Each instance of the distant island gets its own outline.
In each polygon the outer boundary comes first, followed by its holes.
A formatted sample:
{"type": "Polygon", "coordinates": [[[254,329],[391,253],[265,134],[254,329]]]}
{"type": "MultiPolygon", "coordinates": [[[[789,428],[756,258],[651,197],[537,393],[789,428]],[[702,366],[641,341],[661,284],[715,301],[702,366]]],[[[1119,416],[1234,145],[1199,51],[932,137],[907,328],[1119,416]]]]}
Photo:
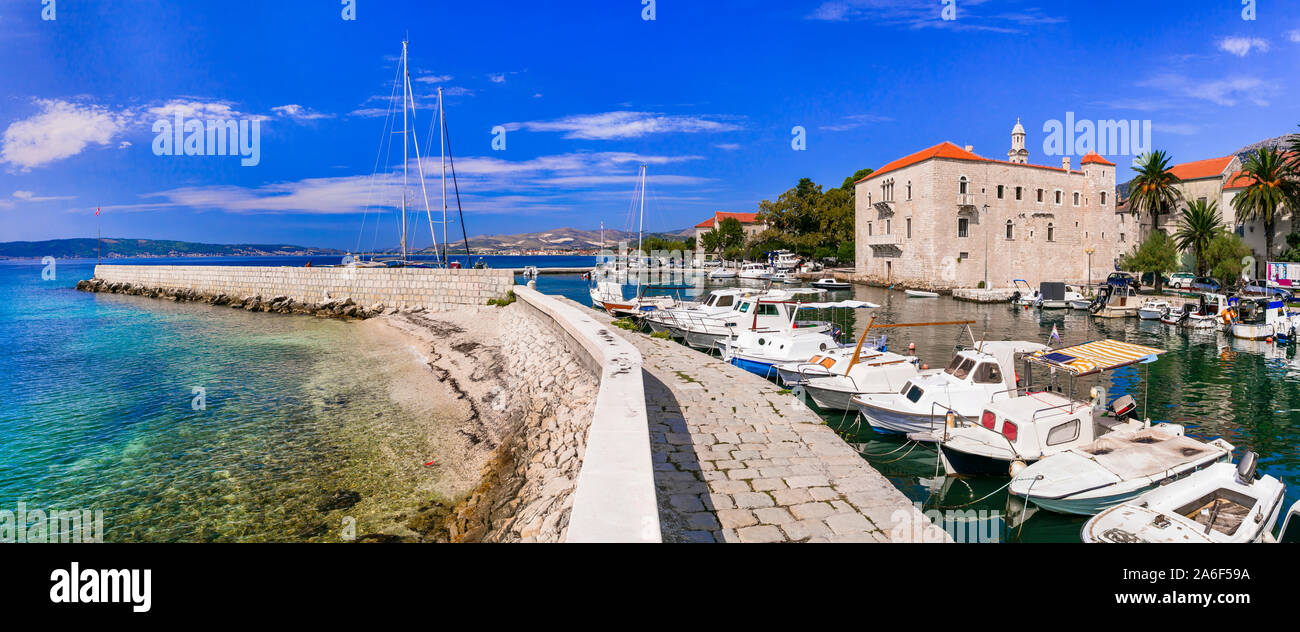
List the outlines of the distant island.
{"type": "MultiPolygon", "coordinates": [[[[210,257],[341,256],[349,253],[343,250],[283,244],[214,244],[168,240],[159,240],[104,237],[100,243],[94,238],[59,239],[53,240],[0,242],[0,259],[37,259],[49,256],[61,259],[72,258],[96,258],[98,245],[103,249],[98,254],[103,259],[140,258],[210,257]]],[[[518,254],[594,254],[600,250],[602,232],[565,228],[548,231],[507,235],[486,235],[469,238],[470,251],[475,255],[518,254]]],[[[621,240],[636,248],[637,233],[608,229],[603,232],[604,247],[615,250],[621,240]]],[[[694,235],[693,229],[671,232],[646,232],[643,237],[676,240],[694,235]]],[[[464,242],[453,240],[447,247],[450,255],[463,254],[464,242]]],[[[397,254],[397,248],[384,248],[374,254],[397,254]]],[[[432,249],[426,247],[412,254],[433,255],[432,249]]]]}
{"type": "Polygon", "coordinates": [[[37,259],[49,256],[57,258],[96,258],[98,245],[101,249],[99,256],[105,259],[133,258],[172,257],[263,256],[296,256],[339,255],[346,254],[340,250],[281,244],[212,244],[167,240],[104,238],[100,242],[93,238],[77,238],[39,241],[20,241],[0,243],[0,259],[37,259]]]}

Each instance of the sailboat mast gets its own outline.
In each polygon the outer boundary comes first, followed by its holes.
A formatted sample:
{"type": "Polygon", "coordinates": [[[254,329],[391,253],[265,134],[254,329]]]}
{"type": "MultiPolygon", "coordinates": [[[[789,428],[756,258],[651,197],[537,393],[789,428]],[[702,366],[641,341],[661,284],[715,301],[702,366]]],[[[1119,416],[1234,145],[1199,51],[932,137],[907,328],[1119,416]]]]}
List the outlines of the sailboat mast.
{"type": "Polygon", "coordinates": [[[443,229],[443,235],[444,255],[446,251],[447,237],[447,201],[446,178],[447,169],[446,150],[445,113],[443,103],[443,91],[440,86],[438,89],[438,99],[440,138],[441,147],[442,177],[443,229]]]}
{"type": "Polygon", "coordinates": [[[647,165],[641,165],[640,202],[639,220],[638,233],[638,257],[642,257],[643,241],[643,227],[644,219],[645,191],[646,173],[647,165]]]}
{"type": "MultiPolygon", "coordinates": [[[[402,222],[401,235],[401,250],[403,263],[407,262],[407,232],[406,209],[406,192],[408,181],[408,166],[407,162],[408,148],[408,141],[407,92],[403,88],[403,186],[401,192],[401,218],[402,222]]],[[[402,63],[403,83],[408,72],[407,59],[407,50],[408,42],[404,40],[402,44],[402,63]]]]}

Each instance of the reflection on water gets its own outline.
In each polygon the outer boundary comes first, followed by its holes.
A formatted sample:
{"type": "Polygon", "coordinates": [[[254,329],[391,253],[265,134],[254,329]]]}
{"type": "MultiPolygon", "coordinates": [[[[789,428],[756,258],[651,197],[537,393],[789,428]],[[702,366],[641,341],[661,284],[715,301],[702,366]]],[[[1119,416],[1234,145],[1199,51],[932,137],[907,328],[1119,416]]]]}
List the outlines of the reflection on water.
{"type": "MultiPolygon", "coordinates": [[[[946,299],[914,299],[888,289],[857,286],[851,290],[830,293],[832,299],[853,298],[879,304],[880,308],[866,312],[880,323],[974,320],[973,335],[991,340],[1025,340],[1047,343],[1054,325],[1066,346],[1106,337],[1167,350],[1155,364],[1125,367],[1097,378],[1112,399],[1130,393],[1154,424],[1164,421],[1185,425],[1192,436],[1205,439],[1223,437],[1237,448],[1233,458],[1250,449],[1260,453],[1260,472],[1275,476],[1287,484],[1287,507],[1300,496],[1300,364],[1295,347],[1239,340],[1211,331],[1190,332],[1139,319],[1091,319],[1084,311],[1015,309],[1005,304],[983,305],[946,299]]],[[[1008,506],[1008,493],[999,490],[1009,477],[951,480],[943,476],[934,450],[875,433],[866,424],[837,412],[822,415],[851,442],[860,445],[865,457],[910,498],[930,508],[982,509],[1019,514],[1022,510],[1008,506]]],[[[1031,509],[1031,516],[1022,522],[1006,516],[1003,541],[1078,541],[1084,519],[1031,509]]],[[[915,343],[915,353],[932,367],[945,366],[960,341],[958,327],[891,330],[890,349],[901,352],[915,343]]],[[[563,294],[587,304],[586,284],[579,277],[543,277],[537,281],[540,290],[563,294]]],[[[845,314],[835,320],[848,318],[859,335],[869,316],[845,314]]],[[[1091,385],[1080,380],[1080,393],[1091,385]]]]}

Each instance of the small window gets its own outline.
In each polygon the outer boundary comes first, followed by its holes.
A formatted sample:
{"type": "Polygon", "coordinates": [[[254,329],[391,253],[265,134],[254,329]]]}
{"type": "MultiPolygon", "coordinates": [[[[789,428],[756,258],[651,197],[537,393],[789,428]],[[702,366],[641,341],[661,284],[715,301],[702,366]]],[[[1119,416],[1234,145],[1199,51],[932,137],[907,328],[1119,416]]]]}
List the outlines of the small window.
{"type": "Polygon", "coordinates": [[[1014,233],[1013,224],[1011,220],[1007,220],[1005,228],[1005,237],[1008,241],[1014,239],[1014,233]]]}
{"type": "Polygon", "coordinates": [[[868,236],[872,236],[873,234],[873,223],[869,222],[868,225],[868,236]]]}
{"type": "Polygon", "coordinates": [[[917,403],[923,394],[923,390],[916,386],[911,386],[907,391],[905,397],[913,403],[917,403]]]}
{"type": "Polygon", "coordinates": [[[969,181],[965,176],[961,176],[959,180],[959,193],[963,195],[969,193],[969,181]]]}
{"type": "Polygon", "coordinates": [[[909,240],[912,236],[912,222],[911,218],[906,218],[906,235],[909,240]]]}
{"type": "Polygon", "coordinates": [[[952,374],[959,368],[964,360],[964,358],[960,356],[955,356],[948,366],[945,369],[945,373],[952,374]]]}
{"type": "Polygon", "coordinates": [[[962,363],[952,374],[955,378],[964,379],[970,374],[975,365],[975,361],[972,359],[965,359],[962,363]]]}
{"type": "Polygon", "coordinates": [[[716,305],[718,307],[729,307],[733,305],[734,301],[734,296],[730,295],[723,295],[718,298],[716,305]]]}
{"type": "Polygon", "coordinates": [[[1073,192],[1073,205],[1077,207],[1081,202],[1081,194],[1078,192],[1073,192]]]}
{"type": "Polygon", "coordinates": [[[1047,446],[1053,446],[1070,442],[1078,439],[1080,431],[1080,422],[1078,419],[1058,425],[1050,430],[1047,436],[1047,446]]]}
{"type": "Polygon", "coordinates": [[[912,186],[910,181],[908,181],[906,185],[907,197],[908,201],[912,199],[912,186]]]}
{"type": "Polygon", "coordinates": [[[1047,227],[1047,241],[1054,241],[1054,227],[1052,223],[1049,223],[1047,227]]]}
{"type": "Polygon", "coordinates": [[[978,384],[1002,384],[1002,373],[996,363],[987,362],[980,365],[975,373],[974,382],[978,384]]]}
{"type": "Polygon", "coordinates": [[[1106,205],[1107,199],[1107,193],[1103,191],[1103,192],[1100,193],[1100,202],[1102,206],[1106,205]]]}
{"type": "Polygon", "coordinates": [[[1058,190],[1054,192],[1054,200],[1055,204],[1060,205],[1063,198],[1062,191],[1058,190]]]}
{"type": "Polygon", "coordinates": [[[742,313],[748,313],[750,307],[751,307],[752,303],[746,302],[741,304],[739,311],[742,313]]]}
{"type": "Polygon", "coordinates": [[[1004,199],[1004,185],[997,185],[996,191],[996,195],[998,199],[1004,199]]]}
{"type": "Polygon", "coordinates": [[[1019,186],[1018,186],[1016,187],[1015,188],[1015,199],[1017,200],[1021,200],[1022,198],[1022,194],[1023,188],[1019,186]]]}
{"type": "Polygon", "coordinates": [[[968,237],[969,218],[958,218],[958,238],[964,238],[968,237]]]}
{"type": "Polygon", "coordinates": [[[765,304],[760,303],[758,307],[757,314],[759,316],[773,316],[778,315],[777,305],[769,303],[765,304]]]}
{"type": "Polygon", "coordinates": [[[892,220],[888,219],[886,221],[886,234],[892,234],[892,220]]]}
{"type": "Polygon", "coordinates": [[[1040,188],[1041,189],[1037,189],[1037,202],[1042,203],[1044,200],[1044,190],[1040,188]]]}

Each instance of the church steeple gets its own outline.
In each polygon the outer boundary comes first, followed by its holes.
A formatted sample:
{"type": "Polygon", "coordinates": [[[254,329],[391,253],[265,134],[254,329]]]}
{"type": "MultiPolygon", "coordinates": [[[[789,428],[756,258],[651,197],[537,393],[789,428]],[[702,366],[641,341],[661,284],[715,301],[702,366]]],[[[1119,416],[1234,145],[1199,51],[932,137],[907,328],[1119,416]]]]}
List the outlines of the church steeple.
{"type": "Polygon", "coordinates": [[[1012,131],[1012,147],[1008,154],[1008,160],[1013,163],[1024,164],[1028,164],[1028,153],[1025,142],[1026,136],[1023,126],[1018,118],[1015,126],[1012,131]]]}

